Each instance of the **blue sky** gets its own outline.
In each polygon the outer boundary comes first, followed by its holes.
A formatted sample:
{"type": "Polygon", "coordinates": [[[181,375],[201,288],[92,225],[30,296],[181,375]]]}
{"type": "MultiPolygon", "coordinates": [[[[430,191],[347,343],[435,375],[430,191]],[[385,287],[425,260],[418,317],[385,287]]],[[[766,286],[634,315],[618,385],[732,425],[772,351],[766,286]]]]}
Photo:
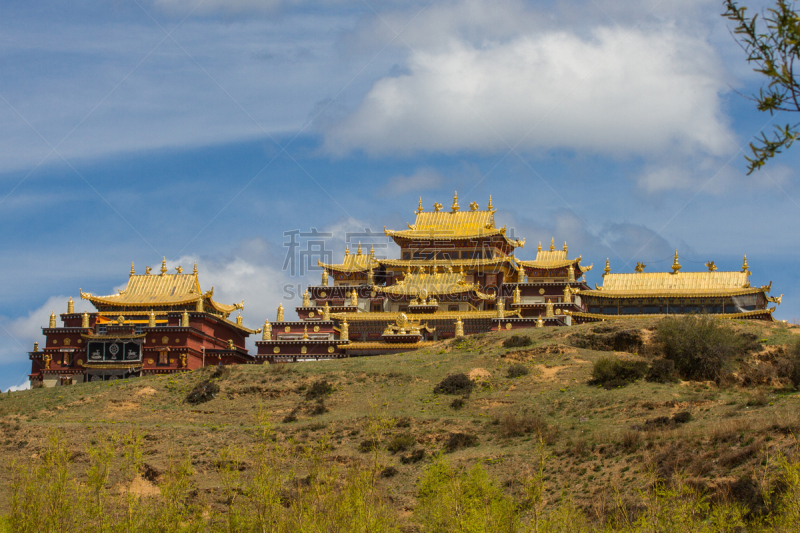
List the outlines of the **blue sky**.
{"type": "Polygon", "coordinates": [[[796,150],[781,156],[756,175],[746,176],[742,149],[761,129],[791,118],[762,116],[744,96],[757,91],[760,80],[750,71],[716,0],[629,1],[399,0],[378,3],[361,0],[86,0],[77,2],[5,2],[0,5],[0,193],[3,252],[0,261],[0,391],[22,383],[29,369],[27,354],[51,311],[64,312],[70,295],[79,303],[78,290],[107,295],[125,284],[132,260],[140,271],[166,257],[170,267],[198,262],[202,285],[224,302],[245,300],[244,323],[257,328],[281,302],[291,310],[296,286],[318,281],[319,272],[285,272],[287,231],[327,231],[325,246],[339,260],[348,232],[378,231],[378,253],[397,254],[380,236],[383,227],[402,228],[411,221],[420,195],[427,209],[436,201],[448,206],[456,189],[462,206],[493,198],[498,223],[528,240],[517,256],[534,258],[537,241],[564,243],[596,268],[586,278],[597,284],[607,256],[614,272],[628,272],[641,260],[653,271],[668,270],[676,247],[687,271],[713,259],[721,269],[738,269],[746,252],[756,285],[773,281],[773,294],[786,294],[775,316],[788,321],[800,316],[800,292],[794,287],[792,266],[799,259],[796,226],[800,212],[796,150]]]}

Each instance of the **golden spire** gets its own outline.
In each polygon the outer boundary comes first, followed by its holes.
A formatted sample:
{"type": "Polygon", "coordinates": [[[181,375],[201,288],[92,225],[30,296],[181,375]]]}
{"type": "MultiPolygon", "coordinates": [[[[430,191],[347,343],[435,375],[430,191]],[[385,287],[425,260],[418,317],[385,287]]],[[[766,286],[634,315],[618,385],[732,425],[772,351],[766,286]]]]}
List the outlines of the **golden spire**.
{"type": "Polygon", "coordinates": [[[568,248],[567,243],[565,240],[563,250],[568,253],[568,248]]]}
{"type": "Polygon", "coordinates": [[[358,242],[357,255],[362,255],[362,250],[360,241],[358,242]]]}
{"type": "Polygon", "coordinates": [[[71,313],[70,314],[74,313],[74,302],[71,296],[68,301],[68,308],[67,313],[71,313]]]}
{"type": "Polygon", "coordinates": [[[162,260],[161,275],[163,275],[167,272],[166,261],[164,256],[162,260]]]}
{"type": "Polygon", "coordinates": [[[152,271],[151,267],[147,266],[146,267],[146,275],[150,275],[151,273],[151,269],[152,271]]]}
{"type": "Polygon", "coordinates": [[[156,320],[154,310],[153,312],[152,308],[148,316],[148,327],[152,328],[156,327],[156,320]]]}
{"type": "Polygon", "coordinates": [[[443,207],[441,203],[436,202],[433,204],[434,210],[434,212],[438,212],[441,211],[442,207],[443,207]]]}
{"type": "Polygon", "coordinates": [[[371,246],[370,251],[370,257],[374,258],[374,246],[371,246]]]}
{"type": "Polygon", "coordinates": [[[349,245],[346,245],[345,256],[349,256],[349,245]]]}
{"type": "Polygon", "coordinates": [[[284,320],[284,309],[281,303],[277,309],[277,315],[276,322],[283,322],[284,320]]]}
{"type": "Polygon", "coordinates": [[[243,319],[240,313],[239,313],[236,319],[236,323],[238,326],[242,326],[243,324],[243,319]]]}
{"type": "Polygon", "coordinates": [[[306,339],[310,338],[308,336],[307,329],[307,325],[304,325],[304,330],[303,339],[306,339]]]}
{"type": "Polygon", "coordinates": [[[420,196],[418,206],[417,213],[422,213],[423,211],[423,207],[421,198],[420,196]]]}
{"type": "Polygon", "coordinates": [[[194,265],[194,270],[192,270],[192,274],[197,275],[197,260],[195,260],[194,265]]]}
{"type": "Polygon", "coordinates": [[[189,315],[187,310],[184,310],[182,314],[181,321],[181,327],[189,327],[189,315]]]}
{"type": "Polygon", "coordinates": [[[53,311],[50,316],[50,320],[49,325],[50,328],[55,328],[57,327],[56,322],[56,315],[54,311],[53,311]]]}
{"type": "Polygon", "coordinates": [[[742,272],[745,273],[749,272],[749,266],[748,266],[746,254],[744,256],[742,268],[742,272]]]}
{"type": "Polygon", "coordinates": [[[85,310],[82,315],[82,322],[81,327],[87,329],[89,328],[89,316],[88,314],[85,310]]]}
{"type": "Polygon", "coordinates": [[[489,201],[487,207],[487,208],[489,211],[493,210],[493,207],[492,198],[490,194],[489,201]]]}
{"type": "Polygon", "coordinates": [[[134,262],[132,262],[130,273],[131,277],[133,275],[135,275],[135,271],[134,262]]]}
{"type": "Polygon", "coordinates": [[[554,238],[551,238],[550,251],[555,251],[554,238]]]}
{"type": "Polygon", "coordinates": [[[601,275],[604,277],[611,272],[609,259],[607,256],[607,258],[603,274],[601,275]]]}
{"type": "Polygon", "coordinates": [[[265,322],[262,331],[262,340],[271,340],[271,325],[268,320],[265,320],[265,322]]]}
{"type": "Polygon", "coordinates": [[[451,208],[454,213],[459,211],[460,208],[458,203],[457,190],[454,194],[453,203],[451,207],[451,208]]]}
{"type": "Polygon", "coordinates": [[[672,267],[673,273],[677,274],[680,269],[681,269],[681,265],[679,263],[679,258],[678,253],[676,248],[674,259],[672,267]]]}
{"type": "Polygon", "coordinates": [[[39,344],[38,342],[34,342],[34,352],[38,352],[39,350],[39,344]]]}
{"type": "Polygon", "coordinates": [[[710,261],[705,264],[707,267],[709,272],[713,272],[717,270],[717,266],[716,266],[714,261],[710,261]]]}
{"type": "Polygon", "coordinates": [[[538,244],[538,246],[537,251],[540,252],[542,251],[542,246],[540,241],[538,244]]]}
{"type": "Polygon", "coordinates": [[[474,201],[470,203],[470,210],[473,211],[477,211],[479,210],[479,206],[476,201],[475,203],[474,201]]]}

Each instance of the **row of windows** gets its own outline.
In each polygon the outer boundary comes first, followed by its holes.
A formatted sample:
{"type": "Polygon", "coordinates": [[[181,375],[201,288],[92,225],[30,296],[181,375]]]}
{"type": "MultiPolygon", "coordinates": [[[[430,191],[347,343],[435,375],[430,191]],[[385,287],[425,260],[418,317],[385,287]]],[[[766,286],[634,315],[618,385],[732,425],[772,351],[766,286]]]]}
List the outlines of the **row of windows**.
{"type": "Polygon", "coordinates": [[[630,307],[593,307],[589,306],[589,312],[595,314],[605,314],[609,315],[626,314],[651,314],[702,313],[715,314],[728,313],[732,313],[755,310],[755,306],[744,306],[739,308],[727,307],[723,310],[723,306],[678,306],[662,307],[656,306],[630,307]]]}
{"type": "MultiPolygon", "coordinates": [[[[413,252],[413,259],[418,260],[434,260],[432,259],[443,260],[470,259],[490,259],[494,257],[494,252],[488,248],[487,250],[477,251],[449,251],[427,252],[413,252]]],[[[412,252],[403,252],[403,259],[408,260],[412,259],[412,252]]]]}

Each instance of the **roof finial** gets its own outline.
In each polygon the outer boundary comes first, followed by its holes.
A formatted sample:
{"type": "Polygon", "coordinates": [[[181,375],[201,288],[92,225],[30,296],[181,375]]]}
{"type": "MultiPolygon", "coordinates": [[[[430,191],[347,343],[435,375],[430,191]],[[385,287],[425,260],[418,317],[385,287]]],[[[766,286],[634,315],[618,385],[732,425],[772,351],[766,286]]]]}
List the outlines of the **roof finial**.
{"type": "Polygon", "coordinates": [[[194,264],[193,274],[196,275],[198,274],[197,265],[197,263],[195,259],[194,264]]]}
{"type": "Polygon", "coordinates": [[[607,256],[607,258],[603,274],[601,275],[604,277],[611,272],[609,259],[607,256]]]}
{"type": "Polygon", "coordinates": [[[540,241],[538,244],[538,246],[537,251],[540,252],[542,251],[542,246],[540,241]]]}
{"type": "Polygon", "coordinates": [[[134,262],[132,262],[130,273],[130,275],[135,275],[135,271],[134,262]]]}
{"type": "Polygon", "coordinates": [[[361,245],[360,241],[358,242],[357,255],[362,255],[362,252],[361,245]]]}
{"type": "Polygon", "coordinates": [[[493,207],[492,198],[490,194],[489,201],[487,207],[488,210],[491,211],[493,210],[493,207]]]}
{"type": "Polygon", "coordinates": [[[647,265],[641,262],[637,262],[637,264],[635,268],[635,271],[638,273],[643,273],[647,265]]]}
{"type": "Polygon", "coordinates": [[[745,253],[743,261],[742,270],[743,273],[747,273],[749,270],[749,266],[748,266],[746,254],[745,253]]]}
{"type": "Polygon", "coordinates": [[[563,250],[568,253],[568,248],[567,243],[565,240],[563,250]]]}
{"type": "Polygon", "coordinates": [[[423,207],[421,198],[420,196],[418,206],[417,213],[422,213],[423,211],[423,207]]]}
{"type": "Polygon", "coordinates": [[[555,251],[554,238],[551,238],[550,251],[555,251]]]}
{"type": "Polygon", "coordinates": [[[680,269],[681,269],[681,265],[679,263],[679,258],[678,254],[677,249],[676,249],[674,257],[674,261],[672,267],[673,273],[677,274],[680,269]]]}
{"type": "Polygon", "coordinates": [[[349,245],[346,245],[345,256],[348,256],[349,254],[349,245]]]}
{"type": "Polygon", "coordinates": [[[717,270],[717,266],[716,266],[714,261],[711,261],[704,264],[707,266],[709,272],[713,272],[717,270]]]}
{"type": "Polygon", "coordinates": [[[454,212],[458,212],[460,207],[458,203],[457,190],[454,194],[453,203],[451,207],[452,211],[454,212]]]}
{"type": "Polygon", "coordinates": [[[371,246],[370,251],[370,257],[374,257],[374,246],[371,246]]]}
{"type": "Polygon", "coordinates": [[[161,274],[163,275],[167,272],[166,261],[164,256],[162,260],[161,274]]]}

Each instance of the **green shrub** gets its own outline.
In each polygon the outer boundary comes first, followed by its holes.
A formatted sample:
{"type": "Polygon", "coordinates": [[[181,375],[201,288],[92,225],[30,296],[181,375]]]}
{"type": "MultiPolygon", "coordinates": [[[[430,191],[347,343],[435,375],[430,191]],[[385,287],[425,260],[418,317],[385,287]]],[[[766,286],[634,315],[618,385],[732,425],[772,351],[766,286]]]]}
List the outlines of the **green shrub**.
{"type": "Polygon", "coordinates": [[[466,395],[470,394],[475,385],[466,374],[460,373],[449,375],[444,379],[432,390],[436,394],[446,394],[455,395],[462,394],[466,395]]]}
{"type": "Polygon", "coordinates": [[[464,448],[477,446],[479,442],[477,436],[467,433],[455,432],[457,433],[450,433],[445,444],[445,450],[448,452],[453,452],[464,448]]]}
{"type": "Polygon", "coordinates": [[[507,378],[515,378],[527,375],[530,373],[530,369],[525,365],[521,363],[515,363],[508,367],[507,372],[507,378]]]}
{"type": "Polygon", "coordinates": [[[393,454],[399,452],[405,451],[411,448],[416,444],[416,440],[413,435],[406,433],[395,436],[389,443],[387,447],[388,451],[393,454]]]}
{"type": "Polygon", "coordinates": [[[718,380],[729,370],[735,358],[743,356],[752,351],[757,351],[762,348],[754,336],[736,333],[719,319],[709,315],[699,315],[693,314],[672,318],[666,318],[660,322],[656,329],[655,340],[663,352],[664,358],[673,361],[678,374],[683,378],[689,380],[718,380]]]}
{"type": "Polygon", "coordinates": [[[425,471],[419,482],[418,503],[414,510],[414,518],[423,531],[435,533],[456,532],[513,532],[519,530],[519,518],[513,501],[486,472],[482,465],[477,464],[468,470],[456,468],[440,456],[425,471]]]}
{"type": "Polygon", "coordinates": [[[211,400],[219,393],[220,389],[218,384],[209,380],[203,380],[196,385],[186,396],[186,401],[191,404],[197,404],[206,402],[211,400]]]}
{"type": "Polygon", "coordinates": [[[679,377],[676,370],[674,361],[667,359],[656,359],[651,362],[650,367],[645,378],[646,381],[660,383],[670,383],[679,381],[679,377]]]}
{"type": "Polygon", "coordinates": [[[305,396],[307,400],[319,399],[324,397],[332,393],[333,387],[325,380],[320,380],[314,382],[308,389],[305,396]]]}
{"type": "Polygon", "coordinates": [[[527,336],[514,335],[507,338],[503,341],[503,347],[506,348],[524,347],[529,346],[533,344],[531,339],[527,336]]]}
{"type": "Polygon", "coordinates": [[[594,365],[592,371],[592,383],[602,385],[608,389],[629,384],[644,376],[647,371],[647,363],[643,361],[637,361],[625,360],[613,357],[604,356],[597,360],[594,365]]]}

